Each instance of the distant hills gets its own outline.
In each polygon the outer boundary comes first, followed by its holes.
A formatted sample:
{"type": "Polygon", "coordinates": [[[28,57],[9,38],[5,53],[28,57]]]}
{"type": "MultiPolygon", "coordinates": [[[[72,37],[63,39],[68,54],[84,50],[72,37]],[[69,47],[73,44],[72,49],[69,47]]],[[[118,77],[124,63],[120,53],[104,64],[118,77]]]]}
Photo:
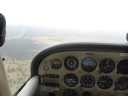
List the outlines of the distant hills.
{"type": "MultiPolygon", "coordinates": [[[[3,56],[12,58],[17,59],[31,59],[39,52],[50,45],[47,44],[47,42],[41,43],[40,41],[38,44],[36,40],[35,42],[33,38],[40,36],[41,36],[41,34],[39,35],[37,31],[39,31],[30,27],[26,27],[22,26],[18,27],[13,26],[9,27],[11,26],[7,27],[7,35],[6,42],[4,46],[0,48],[0,54],[3,56]]],[[[43,33],[42,31],[42,37],[45,32],[43,33]]],[[[40,31],[39,33],[41,33],[40,31]]]]}
{"type": "Polygon", "coordinates": [[[47,46],[49,46],[47,44],[43,44],[39,45],[40,44],[36,44],[30,39],[11,39],[13,40],[8,40],[4,46],[0,49],[0,54],[1,54],[5,56],[12,57],[10,58],[23,59],[30,59],[34,57],[38,52],[42,50],[47,46]]]}
{"type": "Polygon", "coordinates": [[[7,35],[6,42],[4,46],[0,48],[0,53],[2,56],[9,57],[17,59],[32,59],[37,53],[50,46],[53,45],[61,43],[70,42],[74,41],[75,42],[101,42],[118,43],[124,43],[125,39],[125,36],[126,32],[117,32],[117,34],[114,33],[116,32],[103,33],[105,32],[84,32],[86,33],[79,31],[81,30],[74,30],[76,31],[71,30],[65,31],[67,30],[62,30],[50,29],[39,27],[23,26],[19,25],[21,26],[7,26],[7,35]]]}

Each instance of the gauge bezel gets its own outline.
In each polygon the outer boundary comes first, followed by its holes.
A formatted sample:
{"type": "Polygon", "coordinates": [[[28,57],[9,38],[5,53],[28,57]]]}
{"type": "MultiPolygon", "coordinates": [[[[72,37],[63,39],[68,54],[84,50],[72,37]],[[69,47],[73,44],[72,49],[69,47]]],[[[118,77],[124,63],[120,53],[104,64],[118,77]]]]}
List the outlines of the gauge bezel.
{"type": "MultiPolygon", "coordinates": [[[[111,73],[115,70],[116,66],[116,64],[114,60],[110,58],[105,58],[101,60],[99,66],[99,71],[102,73],[107,73],[105,74],[110,73],[111,73]],[[110,60],[111,62],[111,70],[110,68],[108,70],[104,68],[107,67],[104,62],[106,61],[104,60],[110,60]]],[[[109,63],[109,67],[110,67],[110,62],[109,63]]]]}
{"type": "Polygon", "coordinates": [[[63,63],[60,59],[56,58],[52,60],[51,61],[51,69],[58,70],[62,68],[63,63]],[[59,64],[54,64],[57,63],[59,64]]]}
{"type": "Polygon", "coordinates": [[[85,74],[87,75],[82,75],[80,79],[80,81],[81,87],[86,88],[94,88],[96,84],[96,79],[93,75],[89,74],[85,74]],[[85,81],[86,81],[86,84],[88,81],[88,84],[85,85],[85,81]],[[85,79],[86,79],[87,80],[85,80],[85,79]],[[89,81],[90,80],[92,81],[89,81]],[[90,84],[90,85],[89,86],[89,84],[90,84]]]}
{"type": "Polygon", "coordinates": [[[78,85],[79,83],[79,79],[77,75],[72,73],[68,73],[70,74],[65,74],[64,77],[63,81],[66,86],[70,87],[74,87],[78,85]],[[66,79],[69,79],[69,76],[71,80],[71,77],[76,80],[75,83],[70,83],[72,82],[68,83],[67,84],[66,79]]]}
{"type": "Polygon", "coordinates": [[[107,90],[113,87],[114,81],[112,77],[107,75],[103,75],[99,77],[97,83],[98,88],[103,89],[103,90],[107,90]],[[105,84],[106,83],[107,86],[106,86],[106,88],[100,85],[104,83],[105,84]],[[108,85],[108,81],[111,81],[109,82],[110,85],[108,85]],[[105,82],[103,80],[105,80],[105,82]],[[102,80],[102,81],[101,81],[102,80]],[[106,81],[107,81],[107,82],[106,81]]]}
{"type": "Polygon", "coordinates": [[[64,61],[64,65],[66,69],[71,71],[76,70],[79,66],[79,60],[74,56],[69,56],[65,58],[64,61]],[[73,68],[71,68],[71,63],[69,67],[69,65],[68,62],[69,64],[68,60],[75,60],[72,62],[75,62],[74,66],[75,64],[75,67],[73,68]]]}
{"type": "Polygon", "coordinates": [[[128,60],[128,59],[124,59],[120,61],[117,65],[117,74],[128,75],[128,62],[127,64],[128,60]]]}
{"type": "Polygon", "coordinates": [[[91,57],[84,57],[86,58],[82,59],[81,64],[81,69],[82,69],[87,72],[92,72],[96,69],[97,65],[97,60],[96,62],[95,58],[91,57]],[[85,65],[82,64],[86,61],[83,61],[88,59],[93,60],[90,62],[93,62],[94,66],[90,65],[92,66],[88,65],[87,64],[85,68],[85,65]]]}

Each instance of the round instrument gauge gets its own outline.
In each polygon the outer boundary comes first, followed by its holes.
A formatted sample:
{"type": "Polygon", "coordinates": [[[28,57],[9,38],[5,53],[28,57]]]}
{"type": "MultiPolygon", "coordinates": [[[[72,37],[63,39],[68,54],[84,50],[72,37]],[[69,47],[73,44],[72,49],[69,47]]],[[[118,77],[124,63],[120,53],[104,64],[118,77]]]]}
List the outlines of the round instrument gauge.
{"type": "Polygon", "coordinates": [[[87,57],[89,58],[84,58],[81,63],[82,65],[82,69],[88,72],[90,72],[94,71],[97,65],[97,63],[95,59],[91,58],[87,57]]]}
{"type": "Polygon", "coordinates": [[[75,87],[78,83],[79,82],[78,77],[74,74],[66,74],[64,77],[64,81],[65,85],[69,86],[70,87],[75,87]]]}
{"type": "Polygon", "coordinates": [[[107,89],[111,88],[113,84],[113,79],[112,81],[111,77],[107,76],[103,76],[99,77],[97,84],[99,88],[103,89],[107,89]]]}
{"type": "Polygon", "coordinates": [[[54,69],[60,69],[62,66],[62,61],[58,59],[55,59],[51,60],[51,68],[54,69]]]}
{"type": "Polygon", "coordinates": [[[78,68],[78,61],[76,57],[70,56],[66,58],[64,62],[64,64],[66,68],[66,69],[70,70],[74,70],[78,68]]]}
{"type": "Polygon", "coordinates": [[[124,75],[128,75],[128,59],[123,59],[125,60],[121,60],[117,65],[117,73],[124,75]]]}
{"type": "Polygon", "coordinates": [[[104,59],[100,62],[99,69],[100,67],[100,72],[107,73],[111,73],[115,68],[115,63],[112,59],[108,58],[104,59]]]}
{"type": "Polygon", "coordinates": [[[128,77],[123,77],[125,76],[121,77],[115,82],[115,89],[118,90],[124,90],[128,89],[128,77]]]}
{"type": "Polygon", "coordinates": [[[91,75],[83,75],[81,78],[80,82],[82,87],[87,88],[91,88],[95,86],[95,77],[91,75]]]}

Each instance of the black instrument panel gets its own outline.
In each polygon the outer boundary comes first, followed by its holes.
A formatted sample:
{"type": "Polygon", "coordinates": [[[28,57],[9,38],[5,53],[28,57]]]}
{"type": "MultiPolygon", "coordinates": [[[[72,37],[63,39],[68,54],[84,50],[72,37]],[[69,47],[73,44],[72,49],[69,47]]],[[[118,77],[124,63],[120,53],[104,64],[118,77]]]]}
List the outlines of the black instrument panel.
{"type": "MultiPolygon", "coordinates": [[[[50,51],[53,53],[51,54],[46,54],[47,52],[43,55],[46,55],[41,59],[40,57],[40,62],[38,62],[38,69],[37,73],[35,72],[37,74],[40,76],[40,93],[42,93],[46,95],[47,96],[123,96],[121,95],[126,96],[128,95],[128,69],[127,65],[128,61],[128,54],[125,50],[121,50],[124,48],[117,48],[121,46],[118,46],[114,48],[116,49],[114,50],[108,48],[108,51],[104,46],[105,51],[103,51],[102,47],[100,51],[100,47],[98,50],[88,50],[84,49],[80,50],[65,50],[56,52],[50,51]]],[[[108,47],[112,47],[109,45],[105,45],[108,47]]],[[[36,59],[34,62],[37,61],[36,59]]],[[[101,46],[102,45],[97,45],[100,46],[101,46]]]]}

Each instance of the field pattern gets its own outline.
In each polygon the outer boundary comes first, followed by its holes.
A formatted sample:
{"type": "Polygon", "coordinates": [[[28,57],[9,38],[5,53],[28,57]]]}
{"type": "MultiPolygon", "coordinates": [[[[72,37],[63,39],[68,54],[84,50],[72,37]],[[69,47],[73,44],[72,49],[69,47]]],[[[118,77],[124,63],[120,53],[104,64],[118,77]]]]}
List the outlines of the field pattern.
{"type": "Polygon", "coordinates": [[[14,93],[17,92],[18,89],[24,84],[27,79],[28,81],[28,79],[30,76],[30,65],[31,61],[27,60],[19,61],[21,60],[11,59],[7,59],[6,61],[5,59],[4,65],[7,77],[9,84],[10,90],[12,94],[16,94],[14,93]]]}

